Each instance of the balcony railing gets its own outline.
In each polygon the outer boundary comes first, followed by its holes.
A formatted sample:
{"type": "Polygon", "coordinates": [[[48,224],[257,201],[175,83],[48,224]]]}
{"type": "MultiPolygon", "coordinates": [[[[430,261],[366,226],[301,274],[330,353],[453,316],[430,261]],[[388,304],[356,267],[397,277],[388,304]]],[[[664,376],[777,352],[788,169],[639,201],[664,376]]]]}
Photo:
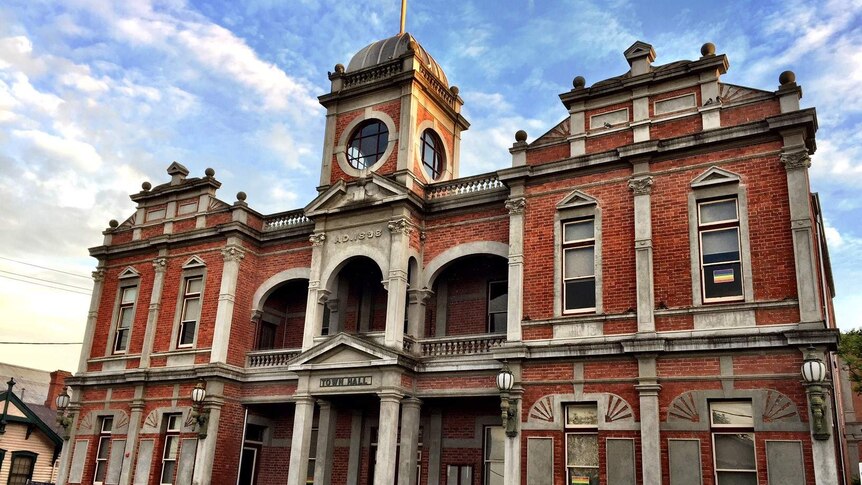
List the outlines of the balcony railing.
{"type": "Polygon", "coordinates": [[[462,178],[451,182],[436,184],[429,187],[427,194],[428,200],[436,200],[444,197],[476,193],[499,189],[504,187],[504,184],[497,178],[496,174],[484,174],[478,176],[462,178]]]}
{"type": "Polygon", "coordinates": [[[286,365],[295,357],[301,353],[301,349],[274,349],[272,350],[260,350],[248,352],[247,357],[247,368],[260,368],[286,365]]]}
{"type": "Polygon", "coordinates": [[[302,209],[265,216],[263,223],[263,231],[275,231],[289,228],[305,224],[311,223],[310,219],[306,217],[302,209]]]}
{"type": "Polygon", "coordinates": [[[496,334],[491,335],[468,336],[462,337],[445,337],[428,339],[424,339],[418,342],[420,346],[422,357],[441,357],[450,356],[473,355],[487,353],[500,346],[506,341],[506,335],[496,334]]]}

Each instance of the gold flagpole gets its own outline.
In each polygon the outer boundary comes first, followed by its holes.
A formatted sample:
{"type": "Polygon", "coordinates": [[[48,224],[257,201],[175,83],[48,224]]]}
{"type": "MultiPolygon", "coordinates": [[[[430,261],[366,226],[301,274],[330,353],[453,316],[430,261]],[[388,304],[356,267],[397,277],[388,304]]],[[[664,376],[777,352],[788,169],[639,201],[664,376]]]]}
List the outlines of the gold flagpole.
{"type": "Polygon", "coordinates": [[[407,0],[402,0],[401,5],[401,13],[400,28],[399,35],[405,33],[406,16],[407,0]]]}

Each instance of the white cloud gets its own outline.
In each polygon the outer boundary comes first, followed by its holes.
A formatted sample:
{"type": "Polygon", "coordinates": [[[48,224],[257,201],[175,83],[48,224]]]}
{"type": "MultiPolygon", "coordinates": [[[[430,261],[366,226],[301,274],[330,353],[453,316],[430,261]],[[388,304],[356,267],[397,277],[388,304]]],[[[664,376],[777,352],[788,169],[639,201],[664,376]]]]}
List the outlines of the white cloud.
{"type": "Polygon", "coordinates": [[[20,139],[28,141],[36,148],[44,152],[49,156],[70,162],[78,168],[87,172],[93,172],[102,165],[102,158],[93,146],[84,142],[60,137],[36,130],[12,130],[13,134],[20,139]]]}

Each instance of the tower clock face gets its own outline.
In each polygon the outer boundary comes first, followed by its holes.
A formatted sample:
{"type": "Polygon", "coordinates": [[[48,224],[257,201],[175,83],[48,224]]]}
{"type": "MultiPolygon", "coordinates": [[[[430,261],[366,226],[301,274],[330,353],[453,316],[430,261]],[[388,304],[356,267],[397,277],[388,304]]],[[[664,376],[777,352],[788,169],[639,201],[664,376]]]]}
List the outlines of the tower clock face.
{"type": "Polygon", "coordinates": [[[387,127],[381,120],[373,119],[364,122],[357,126],[351,135],[347,150],[347,160],[351,167],[362,170],[373,166],[383,155],[387,148],[389,132],[387,127]]]}

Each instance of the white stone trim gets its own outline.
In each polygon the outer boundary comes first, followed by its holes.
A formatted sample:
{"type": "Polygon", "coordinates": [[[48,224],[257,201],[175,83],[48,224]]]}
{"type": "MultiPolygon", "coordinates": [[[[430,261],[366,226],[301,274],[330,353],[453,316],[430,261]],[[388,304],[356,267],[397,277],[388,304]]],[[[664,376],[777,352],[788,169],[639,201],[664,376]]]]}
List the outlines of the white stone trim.
{"type": "MultiPolygon", "coordinates": [[[[337,287],[333,287],[334,282],[338,281],[336,277],[342,268],[353,258],[359,256],[367,257],[375,262],[380,270],[383,278],[387,280],[389,273],[389,258],[383,249],[370,245],[355,245],[345,248],[340,247],[335,251],[328,251],[326,255],[330,257],[334,256],[338,258],[325,258],[329,260],[323,267],[320,272],[320,288],[328,290],[333,293],[337,293],[337,287]]],[[[388,243],[385,247],[389,247],[388,243]]]]}
{"type": "Polygon", "coordinates": [[[348,175],[355,177],[363,176],[370,172],[374,171],[383,165],[392,156],[395,143],[399,138],[398,130],[395,123],[390,116],[381,111],[377,111],[370,107],[366,107],[364,111],[346,126],[343,131],[334,150],[337,161],[341,169],[348,175]],[[373,165],[365,169],[357,169],[351,166],[348,161],[346,155],[346,150],[351,136],[358,125],[365,121],[373,119],[377,119],[383,122],[386,126],[389,133],[388,143],[385,151],[379,160],[373,165]]]}
{"type": "Polygon", "coordinates": [[[451,247],[438,255],[426,265],[423,276],[424,280],[423,287],[432,288],[436,279],[447,265],[459,258],[466,256],[484,254],[496,255],[508,259],[508,244],[494,241],[478,241],[474,242],[466,243],[451,247]]]}
{"type": "Polygon", "coordinates": [[[288,269],[271,276],[262,283],[255,292],[252,299],[251,310],[263,310],[263,306],[268,297],[282,284],[292,280],[303,279],[308,280],[310,277],[310,268],[305,267],[288,269]]]}

